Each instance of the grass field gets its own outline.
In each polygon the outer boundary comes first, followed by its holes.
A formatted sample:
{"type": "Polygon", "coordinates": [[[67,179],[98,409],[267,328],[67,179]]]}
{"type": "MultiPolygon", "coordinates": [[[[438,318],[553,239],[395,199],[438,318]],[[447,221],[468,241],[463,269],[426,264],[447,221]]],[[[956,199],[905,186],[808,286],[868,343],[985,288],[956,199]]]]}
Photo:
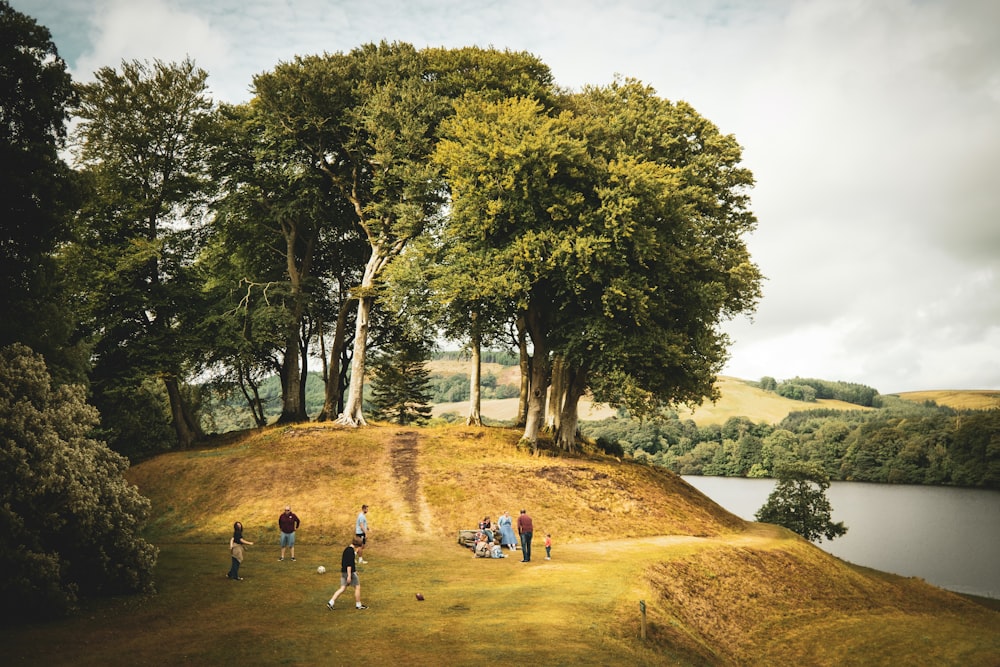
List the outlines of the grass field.
{"type": "Polygon", "coordinates": [[[1000,391],[978,390],[938,390],[934,391],[924,391],[904,392],[897,395],[901,398],[920,403],[927,401],[933,401],[939,405],[961,410],[987,410],[1000,408],[1000,391]]]}
{"type": "Polygon", "coordinates": [[[201,448],[164,455],[130,469],[129,477],[154,504],[147,536],[161,548],[155,596],[96,601],[68,620],[0,629],[5,664],[43,665],[386,664],[421,665],[541,664],[575,665],[997,665],[1000,660],[1000,613],[914,579],[893,576],[846,564],[783,529],[740,521],[668,471],[602,456],[558,454],[545,448],[538,457],[518,446],[518,431],[459,427],[404,429],[378,425],[356,430],[318,423],[233,435],[201,448]],[[532,563],[521,563],[519,553],[501,560],[479,560],[455,543],[458,529],[472,527],[480,516],[523,507],[535,518],[535,548],[532,563]],[[337,585],[336,567],[361,502],[370,504],[371,541],[361,575],[365,611],[351,610],[349,593],[339,599],[344,606],[330,613],[324,604],[337,585]],[[277,517],[287,502],[302,519],[294,562],[278,562],[277,517]],[[251,541],[239,582],[227,581],[229,532],[238,518],[251,541]],[[547,531],[554,536],[553,560],[545,562],[541,539],[547,531]],[[640,600],[646,604],[646,639],[641,638],[640,600]],[[316,574],[321,563],[333,572],[316,574]]]}
{"type": "MultiPolygon", "coordinates": [[[[722,397],[715,404],[707,402],[692,409],[681,408],[677,410],[679,418],[692,420],[700,426],[711,424],[722,424],[732,417],[745,416],[757,423],[777,424],[791,412],[821,408],[844,410],[865,409],[859,406],[841,401],[822,399],[810,404],[782,397],[772,392],[765,391],[745,381],[721,375],[716,382],[722,397]]],[[[482,401],[481,416],[498,421],[512,421],[517,413],[518,398],[498,400],[482,401]]],[[[585,398],[580,401],[580,420],[595,421],[615,416],[616,411],[605,405],[594,403],[585,398]]],[[[465,416],[469,409],[469,402],[435,404],[432,411],[435,416],[450,412],[465,416]]],[[[436,372],[460,372],[461,362],[448,362],[447,366],[432,366],[436,372]]],[[[500,377],[508,377],[510,370],[494,364],[490,370],[500,377]]],[[[518,380],[515,373],[512,383],[516,384],[518,380]]]]}

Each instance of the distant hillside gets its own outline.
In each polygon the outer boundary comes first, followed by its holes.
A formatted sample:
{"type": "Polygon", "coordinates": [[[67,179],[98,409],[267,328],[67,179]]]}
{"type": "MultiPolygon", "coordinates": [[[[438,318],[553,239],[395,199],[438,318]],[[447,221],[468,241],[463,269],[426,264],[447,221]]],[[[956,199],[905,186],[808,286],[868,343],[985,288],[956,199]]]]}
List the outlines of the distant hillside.
{"type": "MultiPolygon", "coordinates": [[[[821,408],[840,410],[857,410],[865,408],[841,401],[820,399],[814,402],[798,401],[782,397],[773,392],[763,390],[746,381],[730,377],[720,376],[717,381],[722,397],[714,404],[708,402],[692,410],[678,410],[678,418],[692,420],[700,426],[725,423],[731,417],[744,416],[757,423],[762,422],[776,424],[791,412],[821,408]]],[[[512,420],[516,414],[518,399],[506,399],[498,401],[483,401],[482,412],[484,417],[500,421],[512,420]]],[[[596,421],[614,416],[617,412],[605,405],[595,405],[585,399],[580,402],[580,418],[586,421],[596,421]]],[[[438,404],[433,407],[433,414],[437,415],[452,412],[465,416],[469,408],[468,402],[438,404]]],[[[468,372],[467,364],[462,365],[457,362],[447,362],[447,366],[435,361],[431,366],[433,372],[468,372]]],[[[518,368],[496,366],[491,371],[504,381],[518,382],[518,368]]]]}
{"type": "Polygon", "coordinates": [[[986,390],[937,390],[935,391],[924,391],[904,392],[897,394],[900,398],[917,403],[932,401],[939,405],[961,410],[986,410],[1000,408],[1000,391],[986,390]]]}
{"type": "MultiPolygon", "coordinates": [[[[812,402],[797,401],[761,389],[753,382],[720,375],[717,382],[722,396],[716,404],[706,403],[692,410],[678,409],[679,419],[691,419],[699,426],[724,423],[731,417],[746,417],[756,423],[778,424],[790,413],[821,408],[837,410],[864,410],[860,406],[842,401],[822,399],[812,402]]],[[[899,398],[918,403],[931,401],[958,409],[987,409],[1000,407],[1000,391],[922,391],[899,393],[899,398]]],[[[210,432],[222,432],[251,428],[253,424],[244,399],[237,391],[225,400],[210,402],[205,406],[212,418],[206,428],[210,432]]],[[[500,422],[514,420],[519,400],[515,398],[482,401],[481,412],[485,418],[500,422]]],[[[280,382],[274,375],[263,382],[259,391],[269,418],[273,420],[280,411],[280,382]]],[[[497,384],[520,387],[520,372],[518,367],[496,363],[483,363],[482,375],[491,374],[497,378],[497,384]]],[[[451,359],[437,359],[427,363],[432,376],[447,377],[455,375],[469,376],[469,362],[451,359]]],[[[314,416],[320,412],[324,398],[322,379],[317,372],[310,372],[307,381],[306,405],[308,414],[314,416]]],[[[594,404],[585,398],[580,401],[580,416],[582,421],[597,421],[615,416],[617,411],[603,404],[594,404]]],[[[469,411],[468,401],[434,404],[432,415],[439,416],[446,413],[454,413],[464,417],[469,411]]]]}

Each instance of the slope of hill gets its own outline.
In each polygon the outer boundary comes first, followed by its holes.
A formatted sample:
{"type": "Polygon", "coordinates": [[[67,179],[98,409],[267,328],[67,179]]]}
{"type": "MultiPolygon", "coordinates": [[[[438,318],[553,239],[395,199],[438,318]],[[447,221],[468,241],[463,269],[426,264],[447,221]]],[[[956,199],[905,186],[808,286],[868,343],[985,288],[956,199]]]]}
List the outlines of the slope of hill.
{"type": "Polygon", "coordinates": [[[413,429],[379,426],[353,430],[323,423],[269,428],[223,438],[203,448],[167,454],[133,467],[127,475],[153,503],[148,537],[161,547],[157,597],[109,601],[63,623],[0,630],[6,656],[16,664],[110,664],[126,658],[130,664],[342,664],[477,665],[499,656],[512,663],[668,665],[761,664],[783,665],[886,664],[991,665],[1000,653],[1000,614],[917,580],[852,567],[779,527],[744,523],[666,470],[598,455],[566,455],[544,449],[539,457],[519,447],[517,430],[450,427],[413,429]],[[505,509],[515,515],[524,506],[535,520],[535,557],[523,564],[515,552],[501,560],[477,560],[456,544],[456,532],[505,509]],[[366,613],[353,611],[348,594],[331,614],[324,606],[338,578],[316,575],[317,564],[335,569],[361,503],[370,504],[371,538],[361,576],[366,613]],[[277,516],[287,502],[302,519],[295,563],[277,561],[277,516]],[[240,583],[225,580],[231,525],[241,519],[251,540],[240,583]],[[543,561],[542,536],[554,535],[553,559],[543,561]],[[646,638],[641,640],[640,600],[646,605],[646,638]]]}
{"type": "MultiPolygon", "coordinates": [[[[678,415],[681,419],[690,419],[700,426],[725,423],[731,417],[744,416],[757,423],[776,424],[791,412],[821,408],[844,410],[860,410],[865,408],[841,401],[822,399],[809,403],[789,399],[761,389],[743,380],[730,377],[720,376],[718,381],[721,397],[715,404],[708,402],[691,410],[679,408],[678,415]]],[[[517,398],[482,402],[481,411],[484,417],[500,421],[511,421],[516,414],[518,402],[517,398]]],[[[616,411],[606,406],[583,399],[580,403],[580,419],[595,421],[614,416],[616,411]]],[[[435,416],[451,412],[464,416],[469,410],[468,402],[437,404],[432,407],[435,416]]],[[[511,372],[500,367],[492,370],[500,378],[511,372]]]]}
{"type": "Polygon", "coordinates": [[[900,398],[919,403],[930,401],[942,406],[947,406],[959,410],[987,410],[1000,408],[1000,391],[986,390],[936,390],[932,391],[922,391],[904,392],[897,394],[900,398]]]}

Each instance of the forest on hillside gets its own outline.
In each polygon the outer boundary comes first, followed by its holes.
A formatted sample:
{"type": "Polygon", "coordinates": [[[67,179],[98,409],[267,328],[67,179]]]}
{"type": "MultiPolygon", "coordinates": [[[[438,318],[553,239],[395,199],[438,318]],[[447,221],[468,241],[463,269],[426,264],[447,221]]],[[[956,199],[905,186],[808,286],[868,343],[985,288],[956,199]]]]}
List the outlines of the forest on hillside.
{"type": "Polygon", "coordinates": [[[891,396],[882,396],[879,410],[851,410],[809,409],[793,412],[777,424],[757,423],[746,417],[734,417],[719,425],[698,426],[691,420],[680,420],[674,412],[666,411],[654,419],[638,420],[626,416],[581,424],[581,430],[606,451],[628,454],[639,460],[669,468],[678,474],[753,477],[771,477],[779,465],[790,462],[815,462],[834,480],[886,483],[940,485],[1000,489],[1000,410],[958,410],[930,403],[918,404],[891,396]]]}

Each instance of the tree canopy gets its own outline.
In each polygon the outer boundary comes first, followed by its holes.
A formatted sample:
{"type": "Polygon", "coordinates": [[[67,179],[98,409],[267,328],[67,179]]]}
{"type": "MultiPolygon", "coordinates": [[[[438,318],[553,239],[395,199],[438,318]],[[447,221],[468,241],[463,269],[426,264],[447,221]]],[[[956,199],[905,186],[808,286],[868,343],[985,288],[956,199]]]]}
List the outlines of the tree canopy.
{"type": "MultiPolygon", "coordinates": [[[[116,447],[137,456],[172,446],[164,428],[172,426],[174,445],[188,446],[203,434],[198,409],[205,377],[243,393],[258,425],[265,421],[258,390],[265,373],[280,375],[283,406],[279,421],[305,421],[305,387],[309,362],[319,354],[328,398],[319,417],[362,426],[368,348],[391,350],[398,321],[421,321],[419,346],[427,350],[443,336],[465,341],[475,361],[482,346],[507,345],[521,354],[525,437],[534,447],[546,427],[566,449],[577,442],[577,403],[585,393],[641,416],[670,405],[711,399],[728,343],[719,323],[756,307],[761,277],[742,239],[757,223],[748,206],[752,176],[741,164],[741,147],[686,103],[669,101],[641,82],[625,79],[575,92],[558,89],[548,67],[533,54],[489,48],[416,48],[410,44],[381,42],[342,52],[297,56],[253,77],[249,103],[218,106],[208,96],[207,74],[193,62],[130,61],[97,70],[94,82],[71,88],[77,174],[84,187],[72,239],[59,254],[78,307],[74,335],[94,348],[89,378],[105,434],[116,447]]],[[[470,393],[476,404],[481,379],[474,360],[470,393]]],[[[469,422],[481,422],[475,405],[469,422]]]]}
{"type": "Polygon", "coordinates": [[[826,495],[830,482],[828,477],[818,465],[801,462],[795,462],[780,466],[776,472],[778,483],[763,506],[754,515],[758,521],[784,526],[810,541],[825,539],[832,540],[847,533],[847,529],[842,522],[831,522],[832,509],[826,495]]]}
{"type": "MultiPolygon", "coordinates": [[[[189,322],[200,318],[200,290],[191,273],[198,241],[195,235],[210,185],[207,156],[214,106],[207,93],[207,73],[189,60],[180,63],[125,61],[119,69],[104,67],[96,72],[96,82],[78,86],[80,101],[76,109],[78,158],[90,185],[85,206],[79,218],[79,271],[86,283],[80,286],[81,295],[90,305],[89,334],[95,340],[97,361],[94,373],[99,405],[110,419],[127,408],[128,398],[150,378],[162,383],[169,402],[171,421],[179,445],[188,447],[202,431],[181,389],[197,356],[189,322]]],[[[131,435],[117,429],[116,440],[128,440],[131,435]]]]}
{"type": "Polygon", "coordinates": [[[7,0],[0,0],[0,184],[0,304],[4,316],[0,320],[0,346],[20,341],[47,355],[57,377],[83,381],[87,348],[72,337],[72,310],[55,254],[70,237],[70,219],[79,202],[75,176],[60,156],[66,140],[66,122],[76,97],[64,60],[60,57],[48,29],[11,7],[7,0]]]}
{"type": "Polygon", "coordinates": [[[759,297],[760,274],[741,239],[756,223],[747,206],[751,174],[739,165],[740,147],[684,103],[671,104],[640,83],[630,80],[560,98],[556,109],[527,98],[496,100],[467,97],[444,124],[435,159],[442,164],[452,203],[441,237],[459,260],[451,263],[458,275],[451,280],[466,300],[511,308],[507,319],[522,316],[532,344],[531,391],[525,438],[535,443],[542,425],[547,389],[552,382],[556,434],[563,447],[571,447],[577,435],[577,401],[589,389],[601,400],[642,415],[679,401],[694,403],[714,396],[713,381],[724,360],[727,340],[717,327],[723,319],[752,309],[759,297]]]}

